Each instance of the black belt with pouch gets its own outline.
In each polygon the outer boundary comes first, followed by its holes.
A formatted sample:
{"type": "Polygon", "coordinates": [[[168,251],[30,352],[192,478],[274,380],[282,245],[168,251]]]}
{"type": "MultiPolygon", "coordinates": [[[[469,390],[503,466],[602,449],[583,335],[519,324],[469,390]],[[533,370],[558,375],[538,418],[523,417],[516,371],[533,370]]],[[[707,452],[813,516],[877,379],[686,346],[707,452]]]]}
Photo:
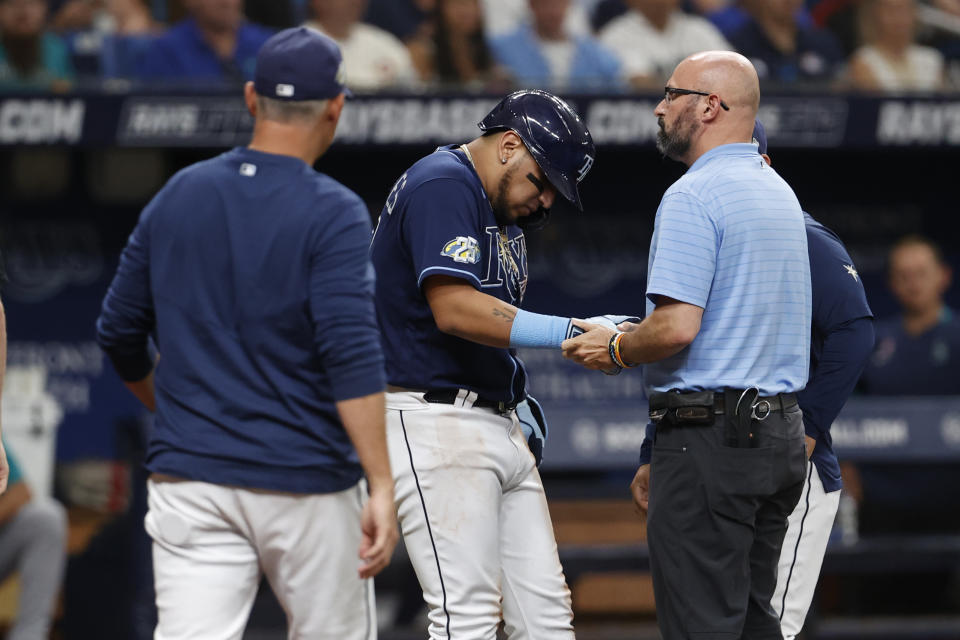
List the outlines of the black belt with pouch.
{"type": "Polygon", "coordinates": [[[797,405],[796,395],[792,393],[779,394],[767,397],[761,397],[756,387],[745,389],[726,388],[721,392],[705,391],[684,393],[676,390],[651,394],[649,401],[649,417],[654,423],[675,426],[707,426],[715,424],[715,416],[724,415],[724,445],[735,447],[751,447],[755,443],[752,427],[753,421],[763,421],[775,411],[784,411],[797,405]]]}

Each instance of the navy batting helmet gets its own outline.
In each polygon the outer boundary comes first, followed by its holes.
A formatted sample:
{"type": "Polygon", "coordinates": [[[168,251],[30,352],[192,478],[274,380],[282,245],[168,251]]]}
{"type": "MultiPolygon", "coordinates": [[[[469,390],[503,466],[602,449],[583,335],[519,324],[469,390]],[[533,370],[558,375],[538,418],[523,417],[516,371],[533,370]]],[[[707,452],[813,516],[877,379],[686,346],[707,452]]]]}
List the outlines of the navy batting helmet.
{"type": "Polygon", "coordinates": [[[526,147],[557,191],[582,211],[582,206],[577,185],[586,175],[594,163],[595,149],[589,130],[575,111],[563,100],[545,91],[539,90],[521,90],[513,93],[502,99],[478,125],[484,132],[503,130],[513,130],[523,141],[526,147]]]}

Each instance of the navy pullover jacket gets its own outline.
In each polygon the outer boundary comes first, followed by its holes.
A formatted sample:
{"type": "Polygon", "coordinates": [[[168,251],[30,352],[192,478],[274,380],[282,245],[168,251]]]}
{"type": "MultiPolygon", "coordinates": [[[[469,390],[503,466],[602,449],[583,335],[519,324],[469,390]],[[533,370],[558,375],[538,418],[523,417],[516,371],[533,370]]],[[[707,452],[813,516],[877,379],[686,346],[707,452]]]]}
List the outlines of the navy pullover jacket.
{"type": "Polygon", "coordinates": [[[384,365],[373,305],[373,270],[369,261],[370,217],[363,203],[353,192],[295,158],[238,148],[177,173],[146,207],[123,252],[97,322],[97,339],[125,381],[141,380],[152,370],[147,337],[152,337],[159,355],[155,376],[157,415],[147,455],[148,470],[188,479],[261,489],[305,493],[337,492],[354,485],[362,475],[355,451],[340,421],[334,402],[379,392],[385,388],[384,365]]]}

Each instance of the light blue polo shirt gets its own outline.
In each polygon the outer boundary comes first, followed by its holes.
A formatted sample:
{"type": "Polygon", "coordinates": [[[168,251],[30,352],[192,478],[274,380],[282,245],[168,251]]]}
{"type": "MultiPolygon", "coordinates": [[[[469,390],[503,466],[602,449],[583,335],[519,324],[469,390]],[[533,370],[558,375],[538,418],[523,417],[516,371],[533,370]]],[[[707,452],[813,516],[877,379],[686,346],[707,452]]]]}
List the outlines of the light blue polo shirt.
{"type": "Polygon", "coordinates": [[[758,155],[755,144],[739,143],[719,146],[702,155],[664,194],[657,213],[648,262],[647,315],[653,312],[657,295],[665,296],[704,308],[700,331],[692,343],[676,355],[646,367],[647,393],[675,389],[687,391],[758,387],[763,395],[802,390],[808,379],[811,323],[811,292],[809,262],[803,212],[790,186],[758,155]]]}

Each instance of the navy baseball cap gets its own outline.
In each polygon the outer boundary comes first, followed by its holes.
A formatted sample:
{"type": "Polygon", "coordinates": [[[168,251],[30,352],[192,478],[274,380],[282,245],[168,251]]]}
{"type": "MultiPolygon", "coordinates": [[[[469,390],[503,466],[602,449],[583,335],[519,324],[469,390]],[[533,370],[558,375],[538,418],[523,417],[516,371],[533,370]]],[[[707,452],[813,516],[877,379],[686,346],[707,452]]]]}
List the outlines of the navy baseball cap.
{"type": "Polygon", "coordinates": [[[332,39],[316,30],[305,27],[284,29],[271,37],[262,45],[257,55],[254,79],[254,87],[257,94],[269,98],[287,101],[325,100],[343,93],[350,97],[352,93],[346,88],[342,54],[338,46],[332,39]]]}
{"type": "Polygon", "coordinates": [[[755,119],[755,124],[753,132],[753,140],[758,146],[758,153],[762,155],[767,153],[767,139],[764,127],[763,126],[759,119],[755,119]]]}

